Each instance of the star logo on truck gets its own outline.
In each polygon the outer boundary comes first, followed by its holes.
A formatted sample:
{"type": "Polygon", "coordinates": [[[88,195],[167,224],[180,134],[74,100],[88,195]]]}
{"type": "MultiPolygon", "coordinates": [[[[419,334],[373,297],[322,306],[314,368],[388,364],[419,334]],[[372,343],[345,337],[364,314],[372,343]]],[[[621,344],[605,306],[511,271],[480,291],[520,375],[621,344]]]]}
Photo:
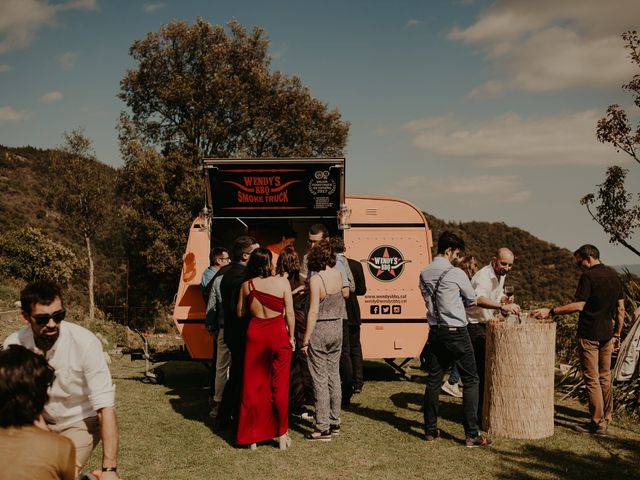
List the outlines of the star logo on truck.
{"type": "Polygon", "coordinates": [[[388,245],[384,245],[375,248],[370,254],[368,259],[363,260],[367,265],[372,276],[381,281],[393,281],[401,275],[404,269],[404,265],[412,260],[405,260],[401,252],[393,246],[388,245]]]}

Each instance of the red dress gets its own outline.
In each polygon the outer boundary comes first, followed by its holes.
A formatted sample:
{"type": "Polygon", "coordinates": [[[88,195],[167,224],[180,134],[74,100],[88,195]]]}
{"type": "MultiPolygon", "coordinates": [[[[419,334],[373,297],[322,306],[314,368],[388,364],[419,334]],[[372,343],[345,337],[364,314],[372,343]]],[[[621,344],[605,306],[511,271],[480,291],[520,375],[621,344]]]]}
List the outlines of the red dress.
{"type": "Polygon", "coordinates": [[[284,309],[284,299],[264,292],[257,291],[250,279],[248,305],[255,299],[268,309],[281,313],[277,316],[268,318],[252,317],[247,330],[244,372],[237,438],[237,443],[241,445],[257,443],[283,435],[288,430],[288,410],[289,376],[292,351],[283,315],[284,309]]]}

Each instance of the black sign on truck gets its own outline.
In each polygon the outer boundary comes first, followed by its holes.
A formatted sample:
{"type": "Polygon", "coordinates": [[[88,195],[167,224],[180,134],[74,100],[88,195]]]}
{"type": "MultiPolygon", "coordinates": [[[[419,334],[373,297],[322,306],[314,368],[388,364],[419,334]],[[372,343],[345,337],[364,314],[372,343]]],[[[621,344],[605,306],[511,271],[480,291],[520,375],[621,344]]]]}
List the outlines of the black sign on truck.
{"type": "Polygon", "coordinates": [[[240,160],[218,159],[204,159],[208,177],[214,217],[221,218],[241,217],[246,218],[313,217],[319,218],[334,217],[344,201],[344,159],[268,159],[250,164],[240,160]]]}

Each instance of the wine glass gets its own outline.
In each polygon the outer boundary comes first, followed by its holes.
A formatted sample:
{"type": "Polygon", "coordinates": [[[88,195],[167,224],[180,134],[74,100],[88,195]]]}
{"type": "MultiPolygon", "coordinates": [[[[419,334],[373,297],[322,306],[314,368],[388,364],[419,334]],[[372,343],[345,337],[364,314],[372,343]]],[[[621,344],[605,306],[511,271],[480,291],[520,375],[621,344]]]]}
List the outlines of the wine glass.
{"type": "Polygon", "coordinates": [[[503,290],[505,295],[508,297],[509,301],[509,302],[513,302],[513,298],[515,290],[515,287],[512,285],[505,285],[503,290]]]}

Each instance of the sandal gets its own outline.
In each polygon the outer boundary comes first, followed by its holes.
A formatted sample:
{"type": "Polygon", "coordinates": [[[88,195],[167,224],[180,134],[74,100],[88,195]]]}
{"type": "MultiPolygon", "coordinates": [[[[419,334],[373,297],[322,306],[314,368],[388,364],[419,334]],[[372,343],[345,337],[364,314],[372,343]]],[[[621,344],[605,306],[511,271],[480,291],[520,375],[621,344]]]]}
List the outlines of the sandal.
{"type": "Polygon", "coordinates": [[[330,425],[330,431],[331,435],[336,436],[340,434],[340,424],[335,424],[337,425],[330,425]]]}
{"type": "Polygon", "coordinates": [[[315,431],[310,432],[305,435],[305,439],[313,441],[324,441],[326,442],[331,441],[332,436],[331,435],[331,431],[327,430],[323,432],[318,430],[313,430],[315,431]]]}
{"type": "Polygon", "coordinates": [[[292,441],[291,438],[288,433],[286,433],[279,437],[278,438],[279,448],[280,450],[284,450],[288,449],[291,445],[292,441]]]}

